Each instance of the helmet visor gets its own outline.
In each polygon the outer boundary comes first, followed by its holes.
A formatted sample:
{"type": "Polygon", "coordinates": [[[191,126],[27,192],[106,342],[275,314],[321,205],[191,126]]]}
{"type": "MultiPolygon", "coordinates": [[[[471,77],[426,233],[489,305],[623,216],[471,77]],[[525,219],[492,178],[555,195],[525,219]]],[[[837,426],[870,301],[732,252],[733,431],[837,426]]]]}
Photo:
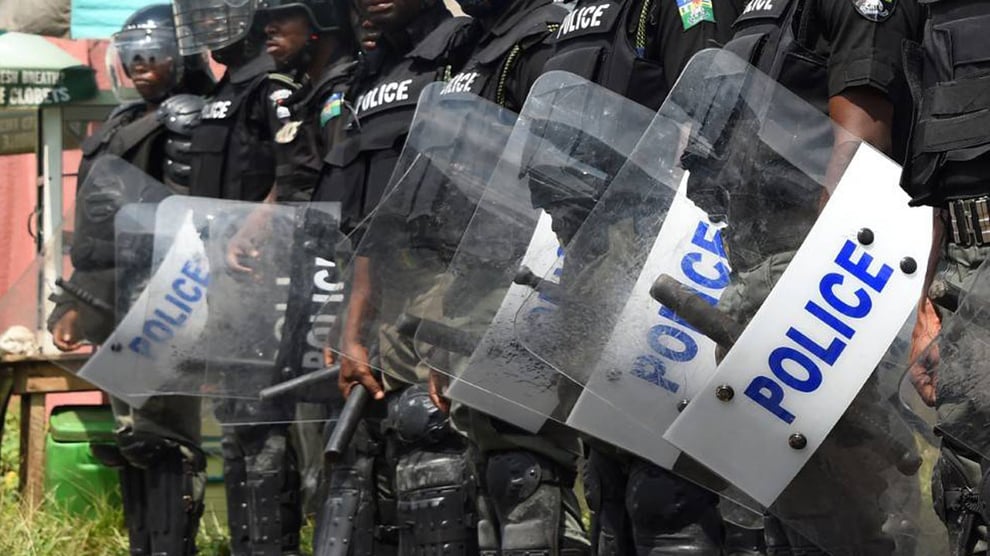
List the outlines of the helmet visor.
{"type": "Polygon", "coordinates": [[[172,28],[158,28],[156,29],[132,29],[119,32],[113,35],[107,54],[107,66],[114,91],[120,101],[143,99],[148,100],[162,100],[180,79],[182,68],[182,60],[179,54],[172,28]]]}
{"type": "Polygon", "coordinates": [[[255,9],[255,0],[173,0],[174,11],[179,50],[182,55],[190,55],[207,50],[217,50],[229,46],[246,37],[251,27],[255,9]]]}

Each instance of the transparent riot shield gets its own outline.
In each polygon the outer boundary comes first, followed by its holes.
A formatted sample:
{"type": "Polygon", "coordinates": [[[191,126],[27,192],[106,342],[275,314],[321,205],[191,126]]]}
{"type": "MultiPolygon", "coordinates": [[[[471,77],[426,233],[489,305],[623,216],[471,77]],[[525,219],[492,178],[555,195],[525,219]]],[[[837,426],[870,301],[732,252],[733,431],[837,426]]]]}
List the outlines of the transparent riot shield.
{"type": "MultiPolygon", "coordinates": [[[[932,455],[923,424],[906,418],[896,396],[881,394],[878,366],[919,297],[930,241],[930,210],[909,208],[898,186],[900,167],[831,123],[828,117],[729,53],[707,50],[691,61],[632,156],[566,250],[562,272],[536,280],[544,290],[557,290],[557,309],[533,313],[543,302],[539,286],[515,317],[516,338],[530,351],[584,387],[567,420],[572,426],[648,458],[732,499],[765,506],[792,547],[817,546],[832,554],[946,554],[928,503],[905,504],[929,496],[922,464],[932,455]],[[628,430],[610,426],[617,415],[640,424],[628,430]],[[698,473],[699,462],[714,474],[698,473]]],[[[904,368],[889,359],[880,369],[904,368]]]]}
{"type": "MultiPolygon", "coordinates": [[[[326,419],[323,415],[302,418],[296,413],[298,401],[321,401],[319,396],[288,395],[265,401],[265,390],[317,368],[320,339],[313,338],[324,315],[313,316],[306,305],[323,306],[323,293],[315,293],[312,284],[333,290],[334,248],[339,241],[336,207],[315,204],[294,206],[237,202],[175,196],[155,205],[130,205],[117,214],[118,259],[142,261],[128,276],[118,272],[118,291],[130,290],[132,299],[118,325],[98,373],[104,376],[114,375],[115,393],[133,404],[152,396],[179,395],[225,400],[217,409],[217,418],[222,424],[287,422],[326,419]],[[152,233],[141,238],[151,222],[152,233]]],[[[330,396],[335,391],[330,380],[319,385],[330,396]]]]}
{"type": "Polygon", "coordinates": [[[425,362],[451,379],[447,394],[451,399],[499,418],[530,432],[537,432],[549,418],[563,423],[581,387],[526,349],[514,333],[513,320],[529,293],[535,289],[539,298],[526,314],[537,320],[560,301],[552,280],[540,280],[562,270],[561,262],[572,260],[568,245],[589,212],[610,185],[652,119],[652,113],[636,103],[571,74],[551,71],[535,82],[502,157],[452,259],[445,280],[450,284],[434,313],[438,321],[419,326],[416,343],[425,362]],[[459,345],[448,347],[434,337],[433,328],[466,331],[459,345]]]}
{"type": "MultiPolygon", "coordinates": [[[[86,364],[80,370],[80,358],[105,341],[114,328],[118,311],[116,289],[117,270],[114,223],[117,214],[122,208],[133,204],[154,203],[171,195],[167,188],[127,162],[113,155],[104,155],[93,161],[77,189],[75,209],[66,219],[65,227],[56,237],[48,238],[46,247],[38,262],[38,292],[22,298],[36,307],[43,326],[63,337],[54,339],[53,346],[46,346],[54,362],[73,372],[78,371],[85,377],[86,364]]],[[[100,381],[94,381],[97,386],[105,387],[100,381]]]]}
{"type": "MultiPolygon", "coordinates": [[[[514,113],[474,95],[444,91],[444,84],[434,84],[423,90],[403,149],[380,204],[348,240],[354,251],[345,271],[346,299],[336,333],[331,335],[330,349],[339,356],[341,366],[364,365],[382,373],[385,383],[415,383],[425,381],[427,372],[413,344],[419,326],[434,323],[433,313],[439,300],[448,294],[447,265],[501,156],[516,119],[514,113]]],[[[442,345],[460,344],[470,337],[463,329],[431,327],[442,345]]]]}

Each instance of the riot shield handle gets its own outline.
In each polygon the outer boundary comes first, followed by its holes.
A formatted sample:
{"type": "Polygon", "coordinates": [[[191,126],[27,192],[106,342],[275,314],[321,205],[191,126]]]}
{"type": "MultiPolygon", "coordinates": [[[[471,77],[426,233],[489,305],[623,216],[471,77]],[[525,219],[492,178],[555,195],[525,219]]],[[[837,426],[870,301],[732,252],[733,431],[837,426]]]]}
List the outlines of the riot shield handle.
{"type": "Polygon", "coordinates": [[[522,265],[512,279],[515,284],[529,287],[553,301],[560,301],[562,293],[559,285],[537,276],[528,266],[522,265]]]}
{"type": "Polygon", "coordinates": [[[340,364],[334,364],[329,367],[323,368],[268,387],[260,391],[259,398],[264,401],[279,398],[293,393],[297,391],[307,390],[312,386],[325,382],[336,382],[338,376],[340,371],[340,364]]]}
{"type": "MultiPolygon", "coordinates": [[[[697,292],[686,286],[667,274],[661,274],[655,281],[650,291],[650,296],[673,311],[690,325],[728,351],[735,344],[745,327],[697,295],[697,292]]],[[[848,425],[859,429],[857,433],[868,436],[868,442],[873,442],[884,459],[895,467],[905,476],[911,476],[917,473],[923,462],[914,447],[903,443],[897,439],[856,425],[861,422],[871,422],[871,417],[854,403],[845,412],[850,419],[848,425]]]]}
{"type": "Polygon", "coordinates": [[[110,304],[72,283],[61,278],[55,279],[55,285],[80,301],[112,319],[116,316],[114,309],[110,304]]]}

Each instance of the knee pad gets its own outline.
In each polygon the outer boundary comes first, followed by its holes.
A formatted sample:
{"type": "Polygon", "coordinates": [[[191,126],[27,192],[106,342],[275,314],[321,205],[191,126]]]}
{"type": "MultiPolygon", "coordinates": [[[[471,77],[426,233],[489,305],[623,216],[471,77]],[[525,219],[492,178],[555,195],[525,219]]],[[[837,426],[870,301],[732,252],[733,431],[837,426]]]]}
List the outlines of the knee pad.
{"type": "Polygon", "coordinates": [[[261,426],[257,427],[239,427],[226,430],[222,443],[225,459],[225,470],[230,472],[225,482],[228,498],[233,503],[227,506],[233,510],[228,516],[233,545],[253,555],[276,555],[298,551],[302,514],[299,495],[299,478],[294,452],[288,444],[287,431],[284,427],[261,426]]]}
{"type": "Polygon", "coordinates": [[[399,458],[396,468],[397,523],[400,528],[399,553],[405,555],[468,555],[476,553],[477,535],[475,527],[476,481],[466,454],[463,450],[444,452],[414,451],[399,458]]]}
{"type": "Polygon", "coordinates": [[[525,451],[513,451],[494,454],[488,459],[485,475],[486,490],[490,497],[499,523],[501,554],[505,556],[522,556],[558,553],[562,543],[562,526],[563,496],[561,486],[561,475],[554,464],[535,454],[525,451]]]}
{"type": "Polygon", "coordinates": [[[631,467],[626,493],[626,507],[634,528],[638,531],[650,531],[660,533],[672,533],[678,531],[691,524],[697,524],[713,518],[720,520],[717,510],[718,496],[671,473],[645,461],[635,461],[631,467]]]}
{"type": "Polygon", "coordinates": [[[147,463],[146,469],[128,465],[121,468],[122,495],[132,554],[149,554],[190,555],[195,553],[195,538],[204,507],[203,498],[205,483],[205,456],[195,448],[177,445],[169,447],[164,443],[154,443],[158,459],[147,463]]]}
{"type": "Polygon", "coordinates": [[[393,396],[389,401],[388,416],[382,423],[384,431],[393,431],[397,439],[406,445],[423,446],[435,445],[453,438],[455,434],[450,427],[447,415],[438,409],[429,397],[426,385],[414,385],[406,388],[397,396],[393,396]]]}

